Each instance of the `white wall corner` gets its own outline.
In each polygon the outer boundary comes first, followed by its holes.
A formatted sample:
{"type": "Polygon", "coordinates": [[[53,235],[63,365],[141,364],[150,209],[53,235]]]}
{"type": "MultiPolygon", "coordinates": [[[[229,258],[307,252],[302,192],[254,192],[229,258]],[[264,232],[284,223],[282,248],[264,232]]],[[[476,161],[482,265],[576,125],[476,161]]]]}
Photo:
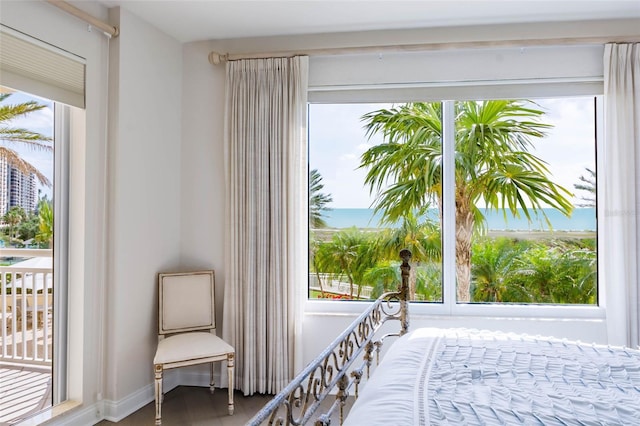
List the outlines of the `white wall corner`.
{"type": "MultiPolygon", "coordinates": [[[[105,420],[116,423],[148,404],[150,402],[154,400],[154,384],[152,383],[126,396],[122,399],[117,401],[105,400],[103,402],[102,418],[105,420]]],[[[166,380],[164,385],[168,385],[166,380]]],[[[174,385],[171,389],[176,386],[174,385]]]]}
{"type": "MultiPolygon", "coordinates": [[[[118,422],[137,411],[148,404],[153,403],[155,399],[154,392],[154,383],[151,383],[117,401],[109,400],[104,400],[99,420],[107,420],[111,422],[118,422]]],[[[197,378],[198,374],[184,378],[181,369],[165,371],[163,381],[163,390],[165,394],[180,385],[197,386],[208,386],[208,375],[204,374],[199,374],[205,378],[197,378]],[[201,381],[205,384],[200,385],[201,381]]],[[[80,423],[84,425],[89,423],[80,423]]]]}

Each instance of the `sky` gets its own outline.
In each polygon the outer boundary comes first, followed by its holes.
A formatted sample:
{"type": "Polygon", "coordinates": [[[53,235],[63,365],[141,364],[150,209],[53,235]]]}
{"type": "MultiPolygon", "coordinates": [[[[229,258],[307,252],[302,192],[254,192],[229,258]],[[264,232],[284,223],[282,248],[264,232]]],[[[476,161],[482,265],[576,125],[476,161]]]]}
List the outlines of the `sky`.
{"type": "MultiPolygon", "coordinates": [[[[369,140],[365,136],[360,118],[365,113],[392,106],[389,104],[311,104],[309,110],[309,168],[318,170],[323,178],[324,188],[322,192],[332,195],[333,201],[328,207],[333,208],[369,208],[373,201],[368,189],[364,187],[365,169],[359,169],[360,157],[368,148],[383,142],[380,136],[369,140]]],[[[569,98],[534,100],[545,112],[543,121],[554,126],[545,138],[536,142],[536,155],[547,162],[554,181],[574,193],[574,184],[579,183],[579,177],[586,175],[585,166],[595,171],[594,115],[593,96],[580,98],[569,98]]]]}
{"type": "MultiPolygon", "coordinates": [[[[53,137],[53,125],[54,121],[53,104],[51,101],[19,92],[15,92],[2,103],[4,104],[17,104],[34,100],[39,103],[47,106],[42,109],[16,119],[8,123],[9,126],[15,128],[23,128],[40,133],[49,137],[53,137]]],[[[53,183],[53,154],[50,152],[44,152],[30,149],[20,144],[5,145],[17,151],[26,161],[32,164],[38,169],[53,183]]],[[[42,190],[42,196],[47,195],[48,199],[52,199],[52,189],[42,185],[36,180],[38,189],[42,190]]],[[[2,124],[7,126],[7,121],[2,124]]]]}
{"type": "MultiPolygon", "coordinates": [[[[324,193],[331,194],[333,201],[328,208],[370,208],[373,198],[363,184],[366,173],[365,169],[359,169],[360,155],[369,148],[384,141],[379,135],[367,140],[360,118],[366,113],[391,106],[390,104],[311,104],[309,108],[309,157],[310,169],[318,169],[323,179],[324,193]]],[[[535,100],[545,112],[544,121],[554,126],[545,138],[536,143],[536,154],[547,161],[554,181],[574,192],[573,185],[579,182],[578,177],[586,175],[585,166],[594,169],[595,159],[593,105],[592,97],[535,100]]],[[[34,99],[48,107],[11,122],[12,126],[26,128],[49,136],[53,136],[53,102],[17,92],[7,99],[12,103],[18,103],[34,99]]],[[[20,154],[53,181],[53,158],[51,154],[14,146],[20,154]]],[[[42,194],[52,198],[52,189],[38,184],[38,188],[42,190],[42,194]]]]}

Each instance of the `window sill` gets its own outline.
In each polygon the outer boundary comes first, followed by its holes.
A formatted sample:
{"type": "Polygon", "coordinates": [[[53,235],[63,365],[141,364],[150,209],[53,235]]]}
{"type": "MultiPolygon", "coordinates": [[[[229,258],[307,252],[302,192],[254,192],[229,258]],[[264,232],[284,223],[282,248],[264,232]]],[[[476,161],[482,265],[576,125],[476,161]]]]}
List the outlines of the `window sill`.
{"type": "Polygon", "coordinates": [[[17,426],[32,426],[46,424],[51,421],[56,420],[61,416],[80,406],[82,402],[73,400],[68,400],[44,410],[18,423],[17,426]]]}
{"type": "MultiPolygon", "coordinates": [[[[420,317],[425,316],[503,318],[513,319],[520,318],[543,319],[575,319],[602,320],[606,318],[606,310],[600,306],[574,305],[532,305],[480,304],[457,304],[450,306],[443,303],[410,303],[409,314],[420,317]]],[[[369,304],[369,301],[351,301],[307,300],[304,309],[304,314],[317,315],[357,315],[363,312],[369,304]]]]}

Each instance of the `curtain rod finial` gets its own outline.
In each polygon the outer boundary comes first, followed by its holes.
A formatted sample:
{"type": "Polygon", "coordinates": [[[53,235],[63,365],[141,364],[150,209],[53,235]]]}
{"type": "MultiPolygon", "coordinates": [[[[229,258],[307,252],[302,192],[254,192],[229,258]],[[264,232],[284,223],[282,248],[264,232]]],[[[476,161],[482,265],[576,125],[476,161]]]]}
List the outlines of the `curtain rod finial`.
{"type": "Polygon", "coordinates": [[[221,54],[217,52],[213,51],[211,52],[210,52],[208,56],[209,60],[210,63],[214,65],[218,65],[227,60],[228,58],[228,54],[221,54]]]}

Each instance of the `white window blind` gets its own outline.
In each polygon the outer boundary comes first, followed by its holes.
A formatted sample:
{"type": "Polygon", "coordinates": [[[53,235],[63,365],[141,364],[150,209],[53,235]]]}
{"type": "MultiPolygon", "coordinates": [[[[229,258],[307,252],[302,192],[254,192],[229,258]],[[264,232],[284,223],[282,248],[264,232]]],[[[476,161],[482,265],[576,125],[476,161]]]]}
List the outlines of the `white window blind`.
{"type": "Polygon", "coordinates": [[[81,108],[85,108],[85,67],[84,60],[79,57],[4,26],[0,26],[0,85],[5,86],[66,104],[81,108]]]}

